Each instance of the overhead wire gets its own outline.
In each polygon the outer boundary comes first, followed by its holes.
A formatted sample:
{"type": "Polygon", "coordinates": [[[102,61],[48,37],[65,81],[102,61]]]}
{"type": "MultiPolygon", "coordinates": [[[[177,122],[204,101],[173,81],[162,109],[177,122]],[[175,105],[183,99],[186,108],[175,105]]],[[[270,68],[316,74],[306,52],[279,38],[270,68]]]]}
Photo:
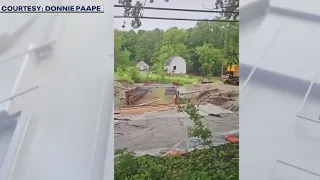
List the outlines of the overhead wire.
{"type": "MultiPolygon", "coordinates": [[[[213,13],[240,13],[238,12],[229,11],[213,10],[207,10],[193,9],[189,9],[173,8],[167,8],[153,7],[145,6],[141,9],[157,10],[172,11],[179,11],[192,12],[196,12],[213,13]]],[[[119,5],[115,5],[113,6],[117,8],[122,7],[122,8],[124,7],[135,8],[135,6],[129,6],[119,5]]]]}
{"type": "MultiPolygon", "coordinates": [[[[141,9],[157,10],[168,11],[177,11],[190,12],[194,12],[213,13],[239,13],[237,12],[220,11],[214,10],[205,10],[189,9],[173,8],[169,8],[151,7],[145,6],[141,9]]],[[[143,16],[139,16],[138,18],[145,19],[151,19],[164,20],[183,21],[208,21],[227,22],[240,22],[236,20],[231,20],[213,19],[198,19],[182,18],[178,18],[160,17],[143,16]]],[[[132,16],[116,15],[118,16],[114,16],[114,18],[137,18],[137,16],[132,16]]],[[[136,6],[113,5],[117,8],[122,7],[126,7],[133,8],[136,6]]]]}
{"type": "MultiPolygon", "coordinates": [[[[205,21],[209,22],[207,21],[214,22],[240,22],[236,20],[230,20],[214,19],[196,19],[180,18],[174,18],[158,17],[153,17],[143,16],[138,18],[145,19],[150,19],[165,20],[182,21],[205,21]]],[[[114,16],[114,18],[137,18],[134,16],[114,16]]]]}

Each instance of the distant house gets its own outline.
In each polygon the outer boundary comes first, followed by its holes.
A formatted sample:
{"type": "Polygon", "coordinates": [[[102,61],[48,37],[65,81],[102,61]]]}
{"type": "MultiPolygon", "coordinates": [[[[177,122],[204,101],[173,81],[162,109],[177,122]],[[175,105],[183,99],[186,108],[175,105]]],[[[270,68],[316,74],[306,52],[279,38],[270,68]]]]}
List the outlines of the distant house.
{"type": "Polygon", "coordinates": [[[165,63],[164,68],[167,73],[178,74],[186,74],[186,60],[183,58],[179,56],[173,56],[175,57],[171,57],[167,59],[165,63]]]}
{"type": "Polygon", "coordinates": [[[145,61],[139,61],[141,62],[137,63],[136,68],[140,71],[148,71],[149,69],[149,65],[144,62],[145,61]]]}

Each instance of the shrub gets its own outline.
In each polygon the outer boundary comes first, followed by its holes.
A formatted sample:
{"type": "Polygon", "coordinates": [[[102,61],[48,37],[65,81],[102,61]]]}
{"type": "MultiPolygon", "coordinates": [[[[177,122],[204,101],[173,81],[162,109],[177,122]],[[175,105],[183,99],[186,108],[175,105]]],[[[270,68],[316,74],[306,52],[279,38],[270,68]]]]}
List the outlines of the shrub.
{"type": "Polygon", "coordinates": [[[139,73],[135,67],[128,67],[126,70],[130,78],[135,82],[139,82],[140,81],[140,77],[139,73]]]}
{"type": "Polygon", "coordinates": [[[227,144],[221,146],[200,150],[194,150],[185,156],[155,156],[145,155],[136,157],[135,154],[124,149],[117,152],[114,169],[114,179],[117,180],[185,180],[193,179],[206,180],[239,180],[238,169],[238,158],[239,154],[238,145],[227,144]]]}

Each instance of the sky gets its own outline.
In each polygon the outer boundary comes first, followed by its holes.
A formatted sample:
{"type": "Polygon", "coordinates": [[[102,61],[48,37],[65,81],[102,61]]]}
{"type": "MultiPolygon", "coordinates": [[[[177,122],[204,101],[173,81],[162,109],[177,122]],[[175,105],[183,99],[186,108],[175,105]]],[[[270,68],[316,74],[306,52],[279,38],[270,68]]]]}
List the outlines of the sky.
{"type": "MultiPolygon", "coordinates": [[[[165,0],[154,0],[154,3],[147,3],[146,6],[157,7],[171,8],[192,9],[198,9],[202,10],[207,9],[213,9],[214,7],[215,0],[169,0],[169,2],[165,2],[165,0]]],[[[210,13],[188,12],[166,11],[148,10],[144,10],[144,16],[166,17],[175,18],[203,19],[211,19],[220,14],[214,13],[210,13]]],[[[150,30],[157,28],[163,29],[165,30],[171,27],[188,28],[195,26],[196,22],[190,21],[179,21],[161,20],[141,19],[142,25],[139,29],[150,30]]],[[[114,19],[114,28],[116,28],[124,30],[129,30],[133,28],[130,25],[131,20],[127,18],[126,28],[123,29],[122,27],[124,19],[114,19]]],[[[114,8],[114,15],[123,15],[123,8],[114,8]]],[[[118,4],[118,0],[114,0],[115,4],[118,4]]]]}

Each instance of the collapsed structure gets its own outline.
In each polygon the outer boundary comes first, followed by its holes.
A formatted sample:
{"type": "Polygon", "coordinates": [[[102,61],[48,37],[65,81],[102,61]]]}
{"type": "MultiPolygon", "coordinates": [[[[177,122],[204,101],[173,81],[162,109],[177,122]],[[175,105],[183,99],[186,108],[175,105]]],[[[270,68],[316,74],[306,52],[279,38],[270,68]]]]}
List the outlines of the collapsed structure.
{"type": "Polygon", "coordinates": [[[150,84],[150,85],[139,86],[133,89],[129,90],[125,92],[126,100],[126,105],[143,104],[149,104],[147,103],[154,104],[176,104],[177,102],[177,98],[175,98],[179,96],[179,93],[176,86],[172,85],[170,85],[150,84]]]}
{"type": "Polygon", "coordinates": [[[204,123],[212,133],[214,145],[219,145],[231,142],[229,136],[226,136],[238,131],[239,118],[237,113],[238,109],[238,87],[223,84],[215,83],[185,85],[169,84],[155,84],[145,83],[144,85],[138,86],[131,84],[116,82],[116,94],[118,98],[123,100],[122,106],[117,106],[114,112],[115,114],[114,128],[115,134],[115,150],[123,147],[140,155],[146,154],[153,155],[159,155],[160,151],[170,152],[174,150],[185,151],[193,148],[194,141],[200,140],[188,137],[187,132],[188,127],[192,126],[194,122],[187,113],[178,111],[181,99],[187,99],[193,102],[197,105],[198,112],[203,118],[204,123]]]}

